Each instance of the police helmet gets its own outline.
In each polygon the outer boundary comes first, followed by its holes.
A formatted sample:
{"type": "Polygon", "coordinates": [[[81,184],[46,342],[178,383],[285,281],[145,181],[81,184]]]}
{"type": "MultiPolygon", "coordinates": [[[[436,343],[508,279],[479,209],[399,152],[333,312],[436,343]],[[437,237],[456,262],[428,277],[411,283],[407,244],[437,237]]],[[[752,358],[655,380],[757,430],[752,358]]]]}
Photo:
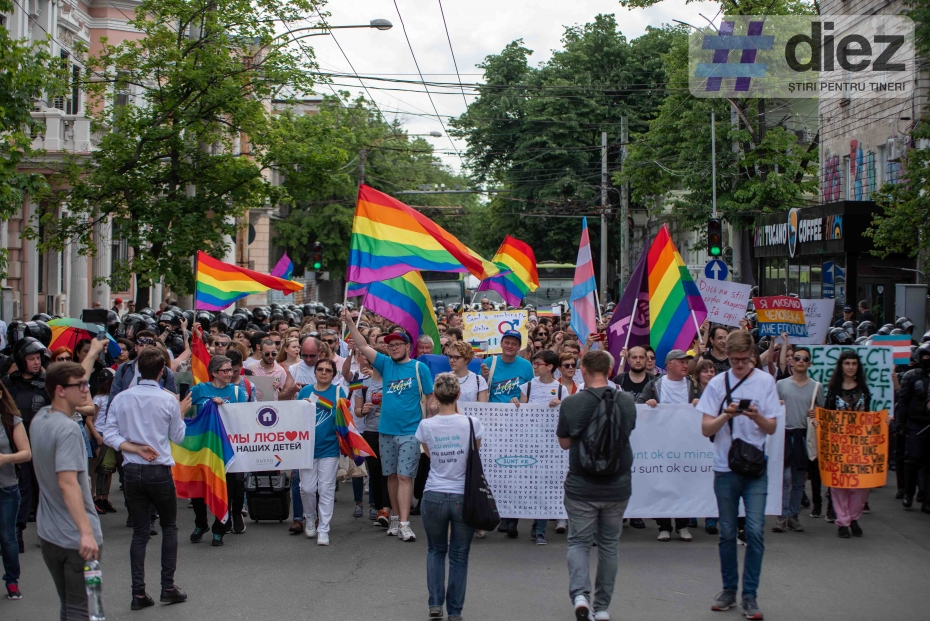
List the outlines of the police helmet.
{"type": "Polygon", "coordinates": [[[47,363],[50,358],[50,353],[45,345],[37,339],[31,336],[24,336],[14,344],[12,353],[14,361],[18,370],[22,371],[26,369],[26,357],[35,353],[40,353],[47,363]]]}

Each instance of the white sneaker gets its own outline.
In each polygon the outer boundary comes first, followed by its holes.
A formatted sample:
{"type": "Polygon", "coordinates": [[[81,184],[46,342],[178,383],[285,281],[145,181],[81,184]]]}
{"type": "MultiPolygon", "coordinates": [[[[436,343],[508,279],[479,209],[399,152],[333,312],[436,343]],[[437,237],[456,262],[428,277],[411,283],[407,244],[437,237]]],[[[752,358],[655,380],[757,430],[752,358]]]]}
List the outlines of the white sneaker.
{"type": "Polygon", "coordinates": [[[681,540],[686,541],[691,541],[693,537],[687,527],[678,530],[678,533],[681,540]]]}
{"type": "Polygon", "coordinates": [[[317,537],[317,532],[315,524],[316,522],[315,518],[311,517],[306,517],[304,521],[305,525],[304,530],[306,536],[311,539],[317,537]]]}
{"type": "Polygon", "coordinates": [[[610,616],[608,611],[599,611],[594,614],[594,621],[609,621],[610,616]]]}
{"type": "Polygon", "coordinates": [[[574,598],[574,604],[576,621],[591,621],[593,617],[592,616],[590,607],[587,599],[585,595],[579,595],[574,598]]]}
{"type": "Polygon", "coordinates": [[[556,534],[562,534],[566,532],[567,528],[567,520],[557,520],[557,524],[555,530],[556,534]]]}
{"type": "Polygon", "coordinates": [[[406,542],[416,542],[416,537],[409,524],[410,523],[405,524],[400,524],[399,529],[399,535],[402,540],[406,542]]]}
{"type": "Polygon", "coordinates": [[[329,546],[329,538],[328,533],[322,533],[322,532],[318,534],[317,541],[317,546],[329,546]]]}
{"type": "Polygon", "coordinates": [[[399,516],[390,516],[390,523],[386,533],[389,536],[398,536],[400,526],[399,525],[399,516]]]}
{"type": "Polygon", "coordinates": [[[671,538],[671,533],[668,531],[663,530],[659,532],[658,541],[669,541],[671,538]]]}

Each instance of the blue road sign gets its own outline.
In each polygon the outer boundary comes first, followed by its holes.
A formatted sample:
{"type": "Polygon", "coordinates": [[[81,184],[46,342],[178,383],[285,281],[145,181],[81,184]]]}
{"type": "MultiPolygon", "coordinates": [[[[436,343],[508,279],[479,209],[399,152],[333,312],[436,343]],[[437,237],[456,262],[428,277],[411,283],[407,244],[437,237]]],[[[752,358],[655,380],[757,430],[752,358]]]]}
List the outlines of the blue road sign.
{"type": "Polygon", "coordinates": [[[725,262],[719,259],[714,259],[707,262],[704,269],[705,278],[716,280],[726,280],[729,272],[728,267],[725,262]]]}

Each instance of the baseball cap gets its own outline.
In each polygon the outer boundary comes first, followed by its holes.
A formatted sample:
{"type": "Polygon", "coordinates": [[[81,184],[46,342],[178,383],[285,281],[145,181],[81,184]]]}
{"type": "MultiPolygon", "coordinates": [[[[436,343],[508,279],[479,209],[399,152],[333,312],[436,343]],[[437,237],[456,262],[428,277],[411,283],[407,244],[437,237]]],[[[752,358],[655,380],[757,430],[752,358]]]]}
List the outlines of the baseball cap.
{"type": "Polygon", "coordinates": [[[680,349],[673,349],[667,354],[666,359],[666,364],[673,360],[690,359],[694,357],[693,355],[684,351],[680,349]]]}
{"type": "Polygon", "coordinates": [[[843,307],[843,312],[854,312],[853,306],[847,305],[843,307]]]}
{"type": "Polygon", "coordinates": [[[515,330],[508,330],[503,333],[501,337],[501,341],[507,337],[511,337],[517,339],[518,343],[522,344],[522,337],[519,331],[515,330]]]}
{"type": "Polygon", "coordinates": [[[405,333],[390,333],[384,336],[384,342],[387,343],[398,340],[402,341],[407,344],[410,344],[411,341],[409,336],[405,333]]]}
{"type": "Polygon", "coordinates": [[[115,304],[122,304],[123,300],[121,298],[117,297],[114,301],[115,304]]]}

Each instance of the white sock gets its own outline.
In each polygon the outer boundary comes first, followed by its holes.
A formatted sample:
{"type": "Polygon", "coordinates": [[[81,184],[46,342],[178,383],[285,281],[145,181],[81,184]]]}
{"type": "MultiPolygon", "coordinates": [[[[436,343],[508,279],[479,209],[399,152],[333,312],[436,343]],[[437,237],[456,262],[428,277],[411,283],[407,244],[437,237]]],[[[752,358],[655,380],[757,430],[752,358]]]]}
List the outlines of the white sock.
{"type": "Polygon", "coordinates": [[[393,515],[391,515],[390,518],[392,520],[399,520],[399,516],[393,515]]]}
{"type": "Polygon", "coordinates": [[[401,524],[399,525],[403,526],[409,526],[409,521],[403,521],[399,523],[401,524]]]}

